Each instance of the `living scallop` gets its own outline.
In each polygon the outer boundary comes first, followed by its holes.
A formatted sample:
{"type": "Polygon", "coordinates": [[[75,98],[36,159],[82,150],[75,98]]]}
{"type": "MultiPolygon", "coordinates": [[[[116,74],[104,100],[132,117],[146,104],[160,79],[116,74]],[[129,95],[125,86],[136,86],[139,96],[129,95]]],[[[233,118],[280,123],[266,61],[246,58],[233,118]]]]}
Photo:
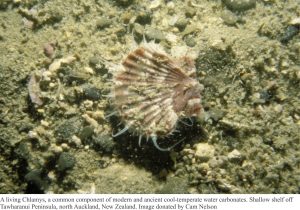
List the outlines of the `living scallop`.
{"type": "Polygon", "coordinates": [[[196,80],[196,71],[193,59],[186,56],[174,59],[170,56],[157,44],[152,42],[142,44],[127,55],[120,65],[115,66],[113,70],[112,100],[117,114],[119,115],[125,127],[117,133],[112,136],[117,137],[128,130],[139,134],[139,145],[143,137],[150,138],[157,149],[164,151],[168,150],[174,146],[167,148],[161,148],[157,142],[157,138],[163,138],[171,134],[175,129],[179,118],[199,116],[202,112],[201,99],[201,93],[204,87],[196,80]]]}

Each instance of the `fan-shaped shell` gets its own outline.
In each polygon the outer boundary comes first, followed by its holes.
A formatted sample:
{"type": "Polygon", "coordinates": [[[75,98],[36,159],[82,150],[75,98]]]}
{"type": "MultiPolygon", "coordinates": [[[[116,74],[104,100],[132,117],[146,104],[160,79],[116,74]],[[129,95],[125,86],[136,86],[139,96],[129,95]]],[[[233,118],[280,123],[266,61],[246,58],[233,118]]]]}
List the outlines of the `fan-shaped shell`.
{"type": "Polygon", "coordinates": [[[122,119],[125,123],[127,127],[136,131],[141,135],[152,136],[165,136],[169,134],[175,129],[177,121],[180,117],[198,115],[201,111],[201,98],[200,93],[203,87],[198,82],[195,77],[195,69],[193,61],[189,58],[185,57],[178,59],[172,59],[156,43],[145,43],[129,54],[115,72],[113,79],[114,84],[112,89],[114,97],[114,103],[117,110],[122,119]]]}

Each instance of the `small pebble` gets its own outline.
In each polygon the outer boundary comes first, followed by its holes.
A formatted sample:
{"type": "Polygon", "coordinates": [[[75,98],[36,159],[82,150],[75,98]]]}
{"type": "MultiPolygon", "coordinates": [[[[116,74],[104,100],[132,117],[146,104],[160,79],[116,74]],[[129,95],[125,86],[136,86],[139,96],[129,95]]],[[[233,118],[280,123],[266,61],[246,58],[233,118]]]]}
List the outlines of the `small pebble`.
{"type": "Polygon", "coordinates": [[[235,14],[230,11],[226,10],[221,14],[221,17],[225,24],[229,26],[235,26],[238,20],[238,19],[235,14]]]}
{"type": "Polygon", "coordinates": [[[119,6],[128,6],[132,4],[133,2],[134,4],[134,0],[114,0],[115,3],[119,6]]]}
{"type": "Polygon", "coordinates": [[[42,192],[48,185],[47,178],[44,176],[43,171],[42,169],[34,169],[30,171],[25,175],[25,180],[31,185],[32,185],[40,191],[42,192]]]}
{"type": "Polygon", "coordinates": [[[150,9],[154,9],[158,8],[161,4],[161,0],[155,0],[151,1],[151,2],[149,6],[150,9]]]}
{"type": "Polygon", "coordinates": [[[133,30],[134,33],[133,34],[135,40],[139,40],[139,41],[143,40],[143,37],[145,33],[144,27],[141,25],[137,23],[134,23],[133,30]]]}
{"type": "Polygon", "coordinates": [[[39,83],[41,79],[39,75],[37,75],[39,74],[34,72],[34,73],[31,74],[28,84],[28,90],[31,102],[36,105],[39,106],[41,106],[43,103],[41,95],[40,83],[39,83]]]}
{"type": "Polygon", "coordinates": [[[152,19],[151,13],[147,11],[142,11],[138,13],[136,18],[135,22],[140,24],[143,25],[150,24],[152,19]]]}
{"type": "Polygon", "coordinates": [[[290,25],[299,26],[300,26],[300,17],[296,17],[298,18],[295,18],[290,21],[290,25]]]}
{"type": "Polygon", "coordinates": [[[92,68],[88,67],[84,67],[85,72],[92,75],[93,73],[94,75],[94,70],[92,68]]]}
{"type": "Polygon", "coordinates": [[[194,15],[195,17],[196,11],[193,7],[187,7],[185,12],[185,16],[189,18],[192,18],[194,15]]]}
{"type": "Polygon", "coordinates": [[[62,141],[66,141],[66,140],[71,138],[72,136],[77,134],[78,133],[80,128],[81,128],[81,120],[76,117],[74,117],[63,121],[58,125],[56,126],[55,131],[56,138],[62,141]]]}
{"type": "Polygon", "coordinates": [[[73,168],[76,162],[75,158],[74,157],[74,156],[69,153],[65,152],[64,152],[60,154],[57,164],[57,169],[59,172],[63,172],[65,171],[73,168]]]}
{"type": "Polygon", "coordinates": [[[79,137],[85,141],[91,138],[94,133],[94,128],[91,126],[85,126],[81,131],[79,135],[79,137]]]}
{"type": "Polygon", "coordinates": [[[98,135],[93,137],[93,142],[94,146],[100,149],[104,152],[107,153],[111,153],[113,150],[115,146],[115,142],[113,140],[111,136],[107,135],[98,135]]]}
{"type": "Polygon", "coordinates": [[[215,150],[213,146],[208,144],[209,143],[200,143],[196,145],[195,146],[195,155],[198,159],[202,161],[206,161],[213,157],[214,155],[215,150]]]}
{"type": "Polygon", "coordinates": [[[148,27],[146,30],[146,34],[145,34],[148,39],[152,40],[161,41],[166,39],[164,34],[159,30],[151,27],[148,27]]]}
{"type": "Polygon", "coordinates": [[[254,8],[256,5],[256,0],[222,0],[222,1],[228,9],[229,9],[235,12],[240,12],[248,10],[254,8]]]}
{"type": "Polygon", "coordinates": [[[234,161],[239,160],[243,157],[242,156],[240,152],[237,150],[235,149],[228,154],[228,158],[230,161],[234,161]]]}
{"type": "Polygon", "coordinates": [[[62,143],[61,146],[61,148],[65,151],[69,150],[69,145],[65,143],[62,143]]]}
{"type": "Polygon", "coordinates": [[[174,43],[178,42],[178,37],[174,34],[172,33],[168,33],[166,36],[166,40],[171,43],[172,43],[176,44],[174,43]]]}
{"type": "Polygon", "coordinates": [[[281,40],[280,38],[281,43],[286,44],[295,36],[299,33],[300,29],[300,26],[291,25],[289,26],[288,26],[284,32],[284,33],[281,38],[281,40]]]}
{"type": "Polygon", "coordinates": [[[83,104],[85,108],[90,109],[92,108],[94,103],[92,103],[94,102],[90,100],[87,100],[83,101],[83,104]]]}
{"type": "Polygon", "coordinates": [[[45,127],[49,127],[49,122],[45,121],[46,120],[41,120],[41,125],[45,127]]]}
{"type": "Polygon", "coordinates": [[[175,26],[180,30],[178,31],[183,31],[186,27],[188,23],[188,20],[185,18],[181,18],[177,20],[175,24],[175,26]]]}
{"type": "Polygon", "coordinates": [[[283,106],[280,104],[276,104],[273,109],[275,109],[273,110],[277,113],[281,113],[283,110],[283,106]]]}
{"type": "Polygon", "coordinates": [[[51,148],[50,146],[51,150],[52,151],[56,154],[61,154],[59,153],[63,152],[63,150],[61,146],[58,146],[54,144],[51,144],[51,148]]]}
{"type": "Polygon", "coordinates": [[[111,25],[112,21],[110,19],[103,17],[99,18],[96,22],[96,27],[99,29],[103,29],[111,25]]]}
{"type": "Polygon", "coordinates": [[[89,58],[89,65],[92,65],[90,66],[95,67],[100,61],[98,57],[97,56],[93,56],[89,58]]]}
{"type": "Polygon", "coordinates": [[[35,139],[38,138],[38,135],[36,131],[29,131],[28,133],[28,137],[31,139],[35,139]]]}
{"type": "Polygon", "coordinates": [[[82,88],[83,90],[83,99],[87,99],[89,100],[96,101],[100,99],[101,99],[101,90],[91,85],[85,84],[85,86],[84,84],[82,88]]]}
{"type": "Polygon", "coordinates": [[[72,140],[72,144],[73,143],[78,147],[80,147],[82,144],[81,139],[75,135],[73,135],[71,139],[72,140]]]}
{"type": "MultiPolygon", "coordinates": [[[[105,75],[108,71],[108,70],[103,63],[101,57],[96,55],[89,58],[89,64],[91,68],[92,66],[93,74],[95,70],[95,73],[102,75],[105,75]]],[[[89,74],[91,74],[90,72],[89,74]]]]}
{"type": "Polygon", "coordinates": [[[192,47],[194,47],[196,44],[196,42],[194,38],[190,36],[188,36],[185,41],[187,46],[192,47]]]}
{"type": "Polygon", "coordinates": [[[29,29],[33,29],[35,25],[35,23],[33,21],[29,20],[28,19],[24,17],[23,19],[22,17],[22,21],[23,23],[25,28],[29,29]]]}
{"type": "Polygon", "coordinates": [[[193,33],[198,30],[198,29],[197,25],[196,25],[190,24],[192,25],[187,25],[185,29],[182,33],[182,36],[185,36],[189,34],[193,33]]]}
{"type": "Polygon", "coordinates": [[[211,110],[209,112],[210,118],[211,118],[216,122],[220,120],[224,117],[226,113],[222,110],[217,108],[211,108],[211,110]]]}
{"type": "Polygon", "coordinates": [[[47,57],[52,58],[53,58],[55,50],[55,44],[53,43],[46,43],[44,46],[43,51],[44,49],[44,53],[47,57]]]}

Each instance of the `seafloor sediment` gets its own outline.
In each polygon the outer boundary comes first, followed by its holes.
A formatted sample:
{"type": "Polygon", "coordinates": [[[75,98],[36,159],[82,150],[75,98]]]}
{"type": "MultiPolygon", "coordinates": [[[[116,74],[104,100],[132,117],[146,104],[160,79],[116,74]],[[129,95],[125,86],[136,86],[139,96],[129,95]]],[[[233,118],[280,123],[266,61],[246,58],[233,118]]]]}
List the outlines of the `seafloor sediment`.
{"type": "Polygon", "coordinates": [[[298,0],[219,0],[211,1],[189,0],[182,1],[146,0],[109,0],[65,1],[11,0],[2,0],[0,7],[0,193],[300,193],[300,90],[300,5],[298,0]],[[138,145],[138,135],[129,132],[112,139],[112,134],[123,128],[119,116],[105,117],[114,111],[110,100],[111,76],[108,66],[118,64],[133,47],[144,40],[156,42],[174,57],[192,54],[196,59],[197,79],[205,87],[202,96],[204,113],[201,118],[178,122],[177,133],[158,142],[163,146],[171,145],[178,141],[184,141],[169,152],[158,151],[149,140],[143,139],[141,146],[138,145]]]}

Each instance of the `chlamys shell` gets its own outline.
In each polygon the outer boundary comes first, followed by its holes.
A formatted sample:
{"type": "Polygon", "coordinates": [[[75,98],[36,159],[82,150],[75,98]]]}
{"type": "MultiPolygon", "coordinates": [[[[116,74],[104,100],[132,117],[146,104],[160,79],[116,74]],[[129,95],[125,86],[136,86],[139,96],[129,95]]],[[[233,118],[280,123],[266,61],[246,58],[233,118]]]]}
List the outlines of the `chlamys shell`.
{"type": "Polygon", "coordinates": [[[116,66],[113,73],[112,95],[115,108],[126,127],[113,136],[118,136],[128,130],[138,133],[140,137],[139,143],[142,137],[151,138],[155,146],[161,150],[168,150],[171,148],[161,149],[156,141],[158,137],[166,137],[174,131],[179,118],[197,116],[202,113],[201,100],[201,94],[203,87],[196,79],[196,74],[194,62],[191,58],[185,56],[181,58],[173,59],[157,44],[152,42],[148,43],[144,43],[136,49],[128,54],[120,65],[116,66]]]}

